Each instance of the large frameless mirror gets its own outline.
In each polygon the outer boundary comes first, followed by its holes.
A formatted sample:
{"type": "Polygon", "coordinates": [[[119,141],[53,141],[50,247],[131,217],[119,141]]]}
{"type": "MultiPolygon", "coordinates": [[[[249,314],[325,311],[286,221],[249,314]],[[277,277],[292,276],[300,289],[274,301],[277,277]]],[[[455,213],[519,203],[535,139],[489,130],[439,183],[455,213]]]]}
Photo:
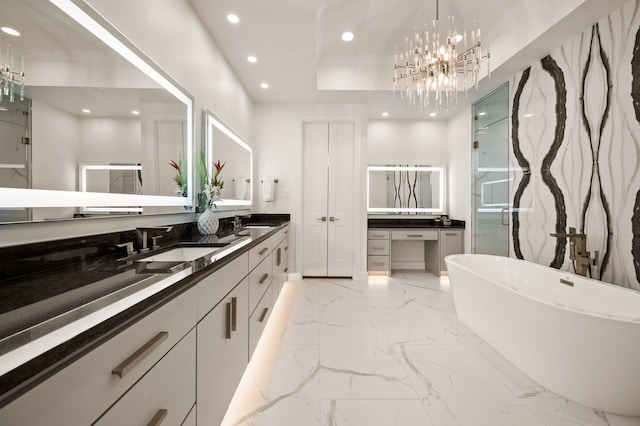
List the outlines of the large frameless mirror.
{"type": "Polygon", "coordinates": [[[3,81],[5,92],[0,105],[0,203],[0,222],[63,219],[92,215],[185,212],[192,204],[193,113],[191,96],[105,20],[83,0],[4,0],[2,6],[3,24],[14,23],[21,36],[0,35],[0,62],[24,77],[25,85],[3,81]]]}
{"type": "Polygon", "coordinates": [[[209,179],[215,171],[214,163],[223,165],[219,177],[225,184],[219,194],[220,199],[215,202],[216,208],[225,210],[250,209],[252,204],[252,193],[253,165],[252,148],[242,139],[209,110],[204,110],[204,119],[206,128],[205,135],[206,147],[203,161],[209,179]]]}
{"type": "Polygon", "coordinates": [[[419,213],[436,215],[445,213],[445,166],[425,166],[389,165],[387,166],[368,166],[367,192],[368,196],[367,203],[369,213],[419,213]]]}

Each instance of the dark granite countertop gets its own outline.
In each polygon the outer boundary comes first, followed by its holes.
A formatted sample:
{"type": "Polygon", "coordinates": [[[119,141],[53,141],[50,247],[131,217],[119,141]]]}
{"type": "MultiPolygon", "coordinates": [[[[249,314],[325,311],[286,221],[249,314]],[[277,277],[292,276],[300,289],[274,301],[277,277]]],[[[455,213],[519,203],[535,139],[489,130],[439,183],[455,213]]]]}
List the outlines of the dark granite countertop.
{"type": "MultiPolygon", "coordinates": [[[[269,225],[269,228],[249,229],[234,232],[228,221],[221,222],[220,235],[200,235],[196,232],[184,233],[164,247],[129,257],[120,253],[106,253],[95,244],[96,238],[88,237],[82,255],[72,255],[74,261],[63,261],[55,256],[29,253],[30,248],[17,250],[20,259],[15,262],[19,274],[10,277],[6,260],[0,271],[0,357],[47,333],[65,325],[65,321],[40,329],[43,324],[51,323],[71,312],[85,310],[82,314],[74,312],[66,322],[71,322],[104,306],[111,293],[123,293],[122,297],[191,268],[191,272],[167,288],[65,341],[0,376],[0,407],[4,405],[59,370],[190,288],[206,277],[274,234],[289,222],[289,215],[252,215],[243,220],[243,224],[269,225]],[[226,244],[222,249],[229,253],[211,262],[210,256],[187,262],[158,262],[160,269],[140,268],[147,263],[136,259],[164,252],[180,246],[206,246],[217,247],[226,244]],[[30,262],[40,265],[44,263],[50,267],[27,274],[30,262]],[[85,307],[106,296],[107,300],[99,305],[85,307]],[[95,256],[86,254],[96,252],[95,256]]],[[[75,250],[67,247],[67,254],[75,250]]]]}
{"type": "Polygon", "coordinates": [[[387,218],[368,218],[368,228],[452,228],[465,229],[465,222],[462,220],[458,220],[452,219],[450,225],[445,225],[441,220],[432,218],[410,218],[402,217],[394,218],[391,217],[387,218]]]}

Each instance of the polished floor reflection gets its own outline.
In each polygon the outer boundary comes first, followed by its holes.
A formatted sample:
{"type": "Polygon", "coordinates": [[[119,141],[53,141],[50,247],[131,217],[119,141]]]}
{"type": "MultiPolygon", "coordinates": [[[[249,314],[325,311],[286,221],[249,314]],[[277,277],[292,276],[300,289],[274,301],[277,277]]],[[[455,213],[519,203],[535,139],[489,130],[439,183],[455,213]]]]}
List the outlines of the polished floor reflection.
{"type": "Polygon", "coordinates": [[[306,280],[286,284],[267,327],[224,420],[223,425],[284,426],[340,426],[344,425],[383,426],[462,425],[477,426],[574,425],[615,426],[640,425],[640,418],[623,418],[591,409],[566,400],[534,383],[457,320],[447,279],[420,272],[396,273],[393,277],[369,277],[368,281],[332,280],[306,280]]]}

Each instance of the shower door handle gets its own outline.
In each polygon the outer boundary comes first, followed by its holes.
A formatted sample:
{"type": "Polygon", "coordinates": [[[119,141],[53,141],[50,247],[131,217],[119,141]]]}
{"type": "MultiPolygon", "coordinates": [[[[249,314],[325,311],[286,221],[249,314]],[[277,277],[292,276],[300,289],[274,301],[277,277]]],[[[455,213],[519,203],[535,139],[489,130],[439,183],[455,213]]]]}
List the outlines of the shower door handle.
{"type": "Polygon", "coordinates": [[[510,224],[507,222],[505,223],[505,212],[506,210],[508,213],[508,208],[502,208],[501,211],[501,224],[505,226],[507,226],[510,224]]]}

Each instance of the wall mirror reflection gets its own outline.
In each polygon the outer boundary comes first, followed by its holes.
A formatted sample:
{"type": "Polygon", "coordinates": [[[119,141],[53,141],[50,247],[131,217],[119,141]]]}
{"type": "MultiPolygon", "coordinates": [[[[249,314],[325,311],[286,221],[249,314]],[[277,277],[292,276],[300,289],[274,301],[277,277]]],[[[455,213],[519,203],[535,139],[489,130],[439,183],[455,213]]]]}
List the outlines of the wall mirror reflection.
{"type": "Polygon", "coordinates": [[[252,204],[253,160],[251,147],[209,110],[204,110],[206,127],[205,138],[206,142],[205,153],[205,163],[209,177],[214,171],[213,163],[218,161],[224,165],[219,178],[225,183],[220,195],[221,200],[216,201],[216,208],[221,209],[250,209],[252,204]]]}
{"type": "Polygon", "coordinates": [[[5,86],[15,89],[13,96],[3,96],[0,105],[0,211],[0,222],[61,219],[98,214],[126,214],[184,212],[192,203],[188,183],[192,174],[192,100],[186,93],[82,0],[5,0],[2,7],[3,23],[14,23],[21,36],[11,36],[0,32],[0,61],[17,72],[24,73],[24,101],[19,84],[5,86]],[[178,161],[184,159],[180,173],[184,175],[185,191],[178,191],[174,178],[178,172],[169,165],[170,160],[178,161]],[[135,170],[122,170],[133,165],[135,170]]]}
{"type": "Polygon", "coordinates": [[[437,166],[386,165],[388,166],[368,166],[367,192],[368,196],[368,213],[408,213],[441,214],[445,213],[445,166],[437,166]]]}

